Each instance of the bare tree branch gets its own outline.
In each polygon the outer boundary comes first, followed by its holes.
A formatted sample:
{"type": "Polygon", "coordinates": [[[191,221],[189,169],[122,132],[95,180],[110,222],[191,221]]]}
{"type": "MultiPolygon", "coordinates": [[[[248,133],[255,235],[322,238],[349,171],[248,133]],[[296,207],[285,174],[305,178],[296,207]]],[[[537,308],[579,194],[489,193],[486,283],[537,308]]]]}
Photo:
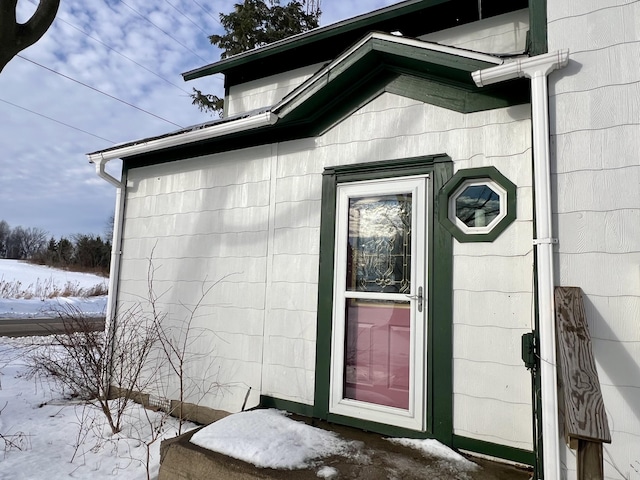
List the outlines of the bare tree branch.
{"type": "Polygon", "coordinates": [[[17,22],[16,13],[17,0],[2,0],[0,3],[0,73],[6,65],[16,54],[35,43],[41,38],[51,25],[56,15],[59,6],[60,0],[40,0],[37,8],[35,12],[27,22],[23,24],[17,22]]]}

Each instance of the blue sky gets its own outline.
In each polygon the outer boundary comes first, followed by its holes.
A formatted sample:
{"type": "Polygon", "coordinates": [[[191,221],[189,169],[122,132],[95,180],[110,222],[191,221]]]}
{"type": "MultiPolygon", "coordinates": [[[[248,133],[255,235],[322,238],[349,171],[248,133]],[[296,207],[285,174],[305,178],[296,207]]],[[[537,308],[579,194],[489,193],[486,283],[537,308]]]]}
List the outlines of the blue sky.
{"type": "MultiPolygon", "coordinates": [[[[0,220],[6,220],[12,228],[17,226],[42,228],[56,238],[81,233],[103,234],[114,208],[115,188],[98,177],[84,154],[119,143],[168,132],[212,119],[192,106],[188,95],[193,87],[209,93],[223,95],[223,76],[217,75],[189,82],[182,81],[181,73],[218,60],[221,52],[209,43],[207,35],[224,33],[218,20],[220,11],[227,14],[238,0],[61,0],[59,12],[52,26],[40,41],[20,53],[23,58],[14,58],[0,74],[0,220]]],[[[322,0],[321,26],[399,2],[395,0],[322,0]]],[[[25,22],[34,11],[38,0],[18,0],[18,21],[25,22]]],[[[115,174],[119,167],[118,162],[111,162],[110,169],[115,174]]]]}

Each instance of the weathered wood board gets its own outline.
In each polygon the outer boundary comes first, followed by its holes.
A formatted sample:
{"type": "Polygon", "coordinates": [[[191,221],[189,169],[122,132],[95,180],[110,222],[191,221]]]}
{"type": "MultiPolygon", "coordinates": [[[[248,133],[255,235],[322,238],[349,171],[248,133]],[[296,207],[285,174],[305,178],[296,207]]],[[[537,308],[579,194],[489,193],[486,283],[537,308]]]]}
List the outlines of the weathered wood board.
{"type": "Polygon", "coordinates": [[[612,443],[599,381],[592,350],[591,337],[589,333],[580,287],[555,287],[555,301],[559,375],[563,391],[565,415],[565,435],[570,438],[600,442],[612,443]]]}

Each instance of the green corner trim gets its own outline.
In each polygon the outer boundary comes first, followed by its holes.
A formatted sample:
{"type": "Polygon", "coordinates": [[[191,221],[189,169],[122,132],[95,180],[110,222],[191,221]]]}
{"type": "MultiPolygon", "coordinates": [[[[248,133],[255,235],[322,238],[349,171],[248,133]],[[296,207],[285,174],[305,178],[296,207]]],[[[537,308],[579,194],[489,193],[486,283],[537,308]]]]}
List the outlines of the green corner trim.
{"type": "Polygon", "coordinates": [[[437,439],[447,445],[452,445],[453,421],[453,369],[452,296],[453,244],[450,232],[434,219],[442,206],[437,193],[453,174],[453,162],[446,154],[434,155],[389,161],[377,162],[326,168],[323,177],[321,212],[317,334],[316,341],[316,369],[314,411],[314,417],[385,434],[437,439]],[[428,230],[428,280],[427,345],[427,393],[425,417],[427,427],[424,433],[331,414],[329,408],[330,359],[332,328],[336,198],[337,185],[342,183],[429,174],[431,181],[431,200],[434,214],[427,220],[428,230]]]}
{"type": "Polygon", "coordinates": [[[483,167],[459,170],[444,186],[441,190],[438,196],[443,208],[439,209],[438,214],[439,222],[460,242],[493,242],[516,218],[516,185],[499,172],[494,166],[483,167]],[[506,214],[489,232],[480,234],[472,234],[463,231],[454,223],[449,219],[448,204],[451,196],[465,181],[485,179],[492,180],[506,191],[506,214]]]}
{"type": "Polygon", "coordinates": [[[535,466],[535,456],[532,451],[506,446],[484,441],[456,435],[453,435],[453,447],[459,450],[464,450],[494,457],[526,465],[535,466]]]}
{"type": "Polygon", "coordinates": [[[534,56],[546,53],[548,52],[547,27],[547,0],[529,0],[529,32],[527,50],[530,56],[534,56]]]}

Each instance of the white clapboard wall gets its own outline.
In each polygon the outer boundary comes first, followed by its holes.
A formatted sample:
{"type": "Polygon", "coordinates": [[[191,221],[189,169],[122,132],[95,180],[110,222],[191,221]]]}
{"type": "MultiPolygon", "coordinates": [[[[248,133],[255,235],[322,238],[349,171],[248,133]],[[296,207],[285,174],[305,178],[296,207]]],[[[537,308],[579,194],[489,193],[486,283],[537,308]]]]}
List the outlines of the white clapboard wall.
{"type": "MultiPolygon", "coordinates": [[[[611,431],[612,443],[604,446],[605,479],[640,479],[640,155],[640,3],[631,1],[593,0],[578,2],[561,0],[547,3],[549,51],[569,48],[571,61],[566,68],[553,74],[550,79],[552,146],[555,220],[558,239],[556,284],[564,286],[577,286],[582,289],[594,354],[611,431]]],[[[575,468],[574,453],[567,451],[563,455],[571,479],[575,468]]]]}

